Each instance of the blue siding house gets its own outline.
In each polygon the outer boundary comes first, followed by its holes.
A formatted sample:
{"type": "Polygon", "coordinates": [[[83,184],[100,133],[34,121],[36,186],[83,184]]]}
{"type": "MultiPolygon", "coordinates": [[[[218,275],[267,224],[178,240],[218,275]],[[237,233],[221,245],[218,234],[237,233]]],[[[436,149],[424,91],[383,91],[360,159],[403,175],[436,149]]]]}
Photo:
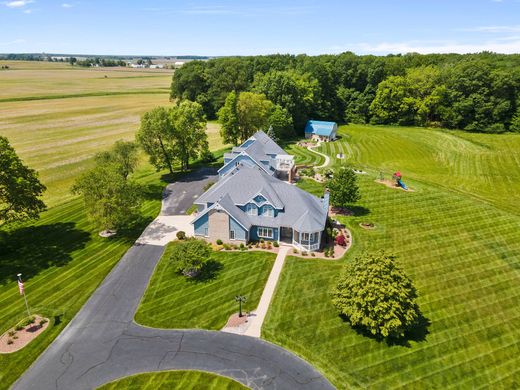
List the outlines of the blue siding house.
{"type": "Polygon", "coordinates": [[[219,181],[195,201],[199,211],[193,221],[195,236],[212,241],[221,240],[228,243],[245,243],[258,240],[281,241],[288,243],[301,250],[312,251],[320,249],[328,213],[329,197],[327,191],[321,199],[277,177],[276,160],[282,157],[287,164],[291,161],[282,149],[262,132],[258,132],[231,153],[226,155],[224,165],[221,169],[219,181]],[[264,155],[258,150],[263,150],[264,155]],[[274,166],[275,170],[269,169],[274,166]]]}

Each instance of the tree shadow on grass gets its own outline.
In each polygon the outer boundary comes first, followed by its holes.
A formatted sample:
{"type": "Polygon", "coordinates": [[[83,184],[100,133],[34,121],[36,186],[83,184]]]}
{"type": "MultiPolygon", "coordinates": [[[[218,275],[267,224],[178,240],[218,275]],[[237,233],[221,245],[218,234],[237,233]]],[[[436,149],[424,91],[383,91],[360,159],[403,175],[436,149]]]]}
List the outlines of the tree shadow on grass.
{"type": "Polygon", "coordinates": [[[203,283],[211,281],[217,278],[218,275],[225,266],[220,262],[212,259],[210,259],[204,266],[200,272],[196,276],[192,278],[188,278],[189,281],[197,283],[203,283]]]}
{"type": "Polygon", "coordinates": [[[36,275],[41,271],[54,266],[64,266],[72,259],[71,252],[84,248],[90,237],[90,233],[75,228],[75,223],[68,222],[45,225],[23,227],[13,230],[0,232],[0,284],[4,284],[9,281],[15,281],[18,273],[22,273],[22,278],[26,280],[36,275]]]}
{"type": "Polygon", "coordinates": [[[349,206],[349,210],[352,211],[352,212],[355,217],[360,216],[365,216],[369,214],[370,214],[370,210],[362,206],[349,206]]]}
{"type": "Polygon", "coordinates": [[[411,348],[410,342],[421,342],[426,341],[426,338],[429,333],[428,327],[431,325],[431,321],[420,313],[417,323],[408,329],[402,337],[396,336],[387,338],[372,334],[369,330],[362,326],[352,326],[348,318],[342,314],[339,315],[342,320],[348,323],[355,332],[363,336],[374,340],[380,343],[385,343],[389,346],[399,346],[411,348]]]}

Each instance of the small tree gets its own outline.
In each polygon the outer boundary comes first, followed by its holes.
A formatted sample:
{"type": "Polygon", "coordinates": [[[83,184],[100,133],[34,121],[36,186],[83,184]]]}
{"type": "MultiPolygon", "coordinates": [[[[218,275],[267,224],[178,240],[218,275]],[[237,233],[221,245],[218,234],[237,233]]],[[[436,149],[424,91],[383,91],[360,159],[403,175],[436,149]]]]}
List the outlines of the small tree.
{"type": "Polygon", "coordinates": [[[114,145],[109,151],[101,152],[96,155],[96,162],[101,165],[113,164],[115,169],[119,172],[122,177],[126,180],[131,173],[133,173],[138,163],[138,147],[134,142],[130,142],[119,140],[114,145]]]}
{"type": "Polygon", "coordinates": [[[141,203],[141,190],[138,185],[126,180],[112,165],[106,166],[99,165],[80,176],[72,188],[73,194],[82,194],[88,217],[100,228],[104,230],[111,230],[126,226],[138,217],[141,203]]]}
{"type": "Polygon", "coordinates": [[[383,338],[404,336],[405,332],[419,321],[420,313],[416,300],[417,296],[416,291],[411,281],[395,263],[395,256],[387,255],[381,252],[376,254],[367,254],[354,260],[346,265],[332,293],[332,301],[341,314],[345,316],[353,326],[362,327],[377,337],[383,338]]]}
{"type": "Polygon", "coordinates": [[[46,187],[39,181],[37,172],[24,165],[14,149],[6,138],[0,136],[0,225],[7,222],[18,221],[29,219],[37,218],[40,212],[47,208],[41,198],[41,194],[45,191],[46,187]]]}
{"type": "Polygon", "coordinates": [[[327,183],[330,191],[330,200],[332,205],[340,207],[347,207],[349,204],[357,202],[360,198],[359,188],[357,184],[357,177],[351,168],[341,168],[336,171],[332,179],[327,183]]]}
{"type": "Polygon", "coordinates": [[[170,255],[170,261],[175,268],[175,270],[190,278],[197,276],[204,266],[209,261],[212,251],[208,244],[205,241],[191,238],[183,241],[176,241],[170,255]]]}

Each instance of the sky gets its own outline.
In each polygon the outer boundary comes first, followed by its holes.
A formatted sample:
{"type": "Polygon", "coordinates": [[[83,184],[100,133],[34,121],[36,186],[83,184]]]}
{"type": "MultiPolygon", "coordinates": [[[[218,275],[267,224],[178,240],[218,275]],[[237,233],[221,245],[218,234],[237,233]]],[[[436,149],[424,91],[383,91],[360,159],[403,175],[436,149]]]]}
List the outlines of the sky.
{"type": "Polygon", "coordinates": [[[0,0],[0,53],[44,52],[49,53],[117,55],[203,55],[212,56],[284,53],[312,55],[350,51],[360,54],[368,54],[454,52],[461,53],[487,51],[503,53],[520,53],[520,0],[282,0],[275,1],[225,0],[206,1],[164,0],[130,1],[114,0],[96,1],[76,0],[0,0]]]}

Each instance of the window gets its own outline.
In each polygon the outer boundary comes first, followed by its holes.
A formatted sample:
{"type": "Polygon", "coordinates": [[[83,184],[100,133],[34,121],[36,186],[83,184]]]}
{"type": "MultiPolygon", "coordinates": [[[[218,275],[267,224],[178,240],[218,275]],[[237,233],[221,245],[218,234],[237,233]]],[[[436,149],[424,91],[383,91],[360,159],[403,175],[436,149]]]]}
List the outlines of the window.
{"type": "Polygon", "coordinates": [[[269,217],[274,217],[274,210],[272,206],[266,205],[267,206],[263,206],[263,215],[269,217]]]}
{"type": "Polygon", "coordinates": [[[234,230],[230,230],[229,234],[230,240],[235,240],[235,232],[234,230]]]}
{"type": "Polygon", "coordinates": [[[309,239],[309,233],[301,233],[301,241],[303,242],[307,242],[309,239]]]}
{"type": "Polygon", "coordinates": [[[205,228],[204,231],[204,236],[206,236],[207,238],[208,234],[208,228],[205,228]]]}
{"type": "Polygon", "coordinates": [[[253,204],[247,204],[246,209],[247,214],[250,215],[258,215],[257,206],[253,204]]]}
{"type": "Polygon", "coordinates": [[[263,238],[273,238],[273,230],[272,228],[262,227],[258,227],[257,230],[258,234],[258,237],[263,238]]]}

